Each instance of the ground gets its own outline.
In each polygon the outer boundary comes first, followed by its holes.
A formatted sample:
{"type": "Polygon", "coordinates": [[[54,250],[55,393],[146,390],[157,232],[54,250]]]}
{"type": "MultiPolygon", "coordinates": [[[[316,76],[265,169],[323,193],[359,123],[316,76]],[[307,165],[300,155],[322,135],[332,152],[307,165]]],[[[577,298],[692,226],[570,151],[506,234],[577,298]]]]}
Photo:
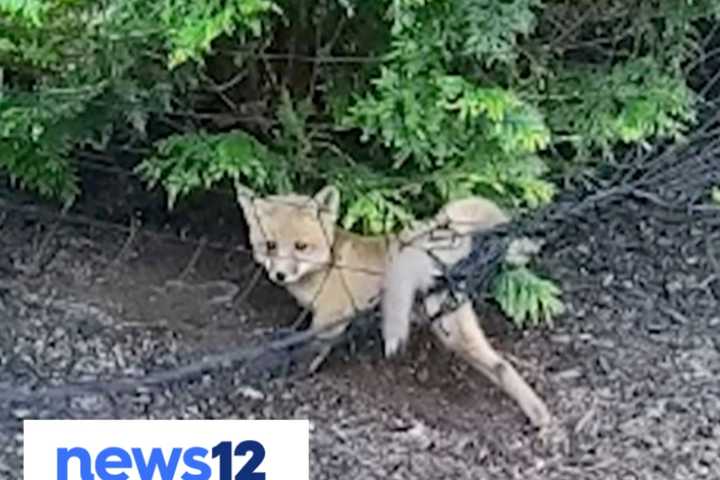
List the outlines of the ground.
{"type": "Polygon", "coordinates": [[[14,192],[0,212],[0,479],[21,477],[22,418],[309,418],[311,422],[311,478],[464,479],[720,479],[720,271],[720,216],[670,212],[648,201],[624,200],[566,223],[543,252],[537,267],[562,285],[567,310],[553,325],[519,332],[490,307],[483,320],[493,342],[545,398],[560,426],[546,438],[540,440],[515,405],[493,386],[436,345],[425,331],[415,332],[410,349],[400,359],[382,359],[375,335],[353,348],[340,348],[322,369],[311,377],[263,375],[262,368],[240,364],[208,369],[201,375],[161,385],[114,393],[90,392],[66,398],[19,398],[32,387],[143,375],[176,367],[208,353],[260,346],[274,328],[292,324],[299,311],[287,294],[260,276],[256,285],[254,265],[244,246],[243,221],[230,198],[202,198],[169,215],[155,196],[143,194],[129,181],[108,178],[64,218],[42,215],[47,209],[14,192]],[[129,225],[134,211],[143,212],[143,224],[133,231],[111,228],[108,223],[129,225]],[[86,216],[108,222],[88,225],[86,216]]]}

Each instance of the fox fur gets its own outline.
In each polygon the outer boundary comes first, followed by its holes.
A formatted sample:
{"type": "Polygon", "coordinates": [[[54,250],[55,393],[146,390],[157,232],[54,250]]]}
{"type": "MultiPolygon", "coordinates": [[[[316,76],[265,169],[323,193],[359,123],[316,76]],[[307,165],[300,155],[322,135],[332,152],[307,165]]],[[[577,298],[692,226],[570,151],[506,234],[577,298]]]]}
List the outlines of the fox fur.
{"type": "MultiPolygon", "coordinates": [[[[249,237],[255,261],[262,265],[271,280],[287,289],[300,305],[311,310],[313,315],[310,327],[320,339],[331,339],[341,335],[357,312],[382,304],[382,330],[387,357],[397,353],[409,338],[411,312],[416,293],[427,289],[440,268],[427,252],[432,251],[435,257],[449,267],[470,253],[472,232],[493,227],[509,219],[493,202],[479,197],[471,197],[450,202],[433,217],[413,225],[395,235],[362,236],[337,227],[340,201],[339,191],[334,186],[327,186],[311,196],[297,194],[260,196],[243,186],[236,184],[237,198],[249,227],[249,237]]],[[[518,404],[534,425],[544,427],[552,420],[545,404],[510,364],[495,351],[486,339],[470,302],[463,302],[459,309],[441,316],[432,327],[442,344],[457,353],[509,394],[518,404]]],[[[425,301],[426,310],[431,314],[440,310],[445,292],[429,296],[425,301]]],[[[329,348],[318,356],[310,370],[315,370],[329,352],[329,348]]]]}

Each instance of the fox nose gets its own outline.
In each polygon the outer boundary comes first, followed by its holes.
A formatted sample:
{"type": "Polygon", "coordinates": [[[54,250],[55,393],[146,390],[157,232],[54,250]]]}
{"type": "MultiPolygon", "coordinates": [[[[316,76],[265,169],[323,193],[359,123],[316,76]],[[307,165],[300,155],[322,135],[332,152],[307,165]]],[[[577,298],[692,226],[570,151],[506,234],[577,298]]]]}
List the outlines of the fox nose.
{"type": "Polygon", "coordinates": [[[286,274],[283,272],[276,272],[275,275],[275,280],[280,283],[282,283],[284,282],[286,278],[286,274]]]}

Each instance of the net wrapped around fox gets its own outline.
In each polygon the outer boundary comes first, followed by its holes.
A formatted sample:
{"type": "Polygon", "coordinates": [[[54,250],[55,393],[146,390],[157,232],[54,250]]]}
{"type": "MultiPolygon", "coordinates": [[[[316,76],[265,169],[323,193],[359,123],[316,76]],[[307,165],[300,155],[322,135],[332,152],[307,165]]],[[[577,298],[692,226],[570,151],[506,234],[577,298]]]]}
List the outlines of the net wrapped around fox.
{"type": "Polygon", "coordinates": [[[441,260],[430,251],[428,253],[438,266],[442,274],[434,278],[434,285],[427,291],[426,295],[448,292],[439,310],[430,317],[432,321],[456,309],[463,303],[468,300],[478,303],[485,299],[494,279],[500,272],[507,256],[512,241],[515,236],[511,233],[517,230],[517,226],[513,224],[498,226],[489,230],[473,233],[470,253],[458,262],[450,267],[446,267],[441,260]]]}
{"type": "MultiPolygon", "coordinates": [[[[523,239],[540,239],[544,245],[557,242],[578,217],[591,209],[601,209],[614,202],[638,201],[650,203],[669,211],[687,212],[703,202],[696,192],[706,196],[720,188],[720,111],[714,111],[698,134],[685,144],[661,152],[655,151],[637,155],[626,171],[619,170],[611,173],[611,178],[605,180],[593,179],[600,184],[569,192],[549,205],[490,229],[473,233],[471,253],[449,269],[429,251],[442,271],[426,294],[430,295],[444,291],[449,293],[439,310],[431,317],[431,321],[458,308],[463,302],[470,300],[476,305],[486,300],[493,282],[505,264],[513,242],[523,239]]],[[[700,206],[698,212],[707,213],[708,206],[700,206]]],[[[519,252],[524,256],[532,256],[531,252],[519,252]]]]}

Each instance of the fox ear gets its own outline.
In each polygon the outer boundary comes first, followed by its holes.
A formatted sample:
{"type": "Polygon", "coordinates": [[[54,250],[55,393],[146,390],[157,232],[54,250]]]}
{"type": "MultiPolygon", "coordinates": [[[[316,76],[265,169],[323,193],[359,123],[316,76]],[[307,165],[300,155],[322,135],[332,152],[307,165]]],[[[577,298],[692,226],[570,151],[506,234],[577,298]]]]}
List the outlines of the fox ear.
{"type": "Polygon", "coordinates": [[[236,198],[243,211],[246,215],[250,212],[253,205],[253,201],[258,195],[251,189],[243,185],[236,178],[235,182],[236,198]]]}
{"type": "Polygon", "coordinates": [[[242,209],[245,220],[251,231],[256,231],[259,227],[257,216],[255,201],[258,197],[256,193],[251,189],[243,185],[236,179],[235,183],[236,197],[237,201],[242,209]]]}
{"type": "Polygon", "coordinates": [[[321,211],[327,212],[336,218],[338,216],[340,201],[340,194],[338,189],[334,186],[328,185],[315,194],[314,199],[317,203],[321,211]]]}

